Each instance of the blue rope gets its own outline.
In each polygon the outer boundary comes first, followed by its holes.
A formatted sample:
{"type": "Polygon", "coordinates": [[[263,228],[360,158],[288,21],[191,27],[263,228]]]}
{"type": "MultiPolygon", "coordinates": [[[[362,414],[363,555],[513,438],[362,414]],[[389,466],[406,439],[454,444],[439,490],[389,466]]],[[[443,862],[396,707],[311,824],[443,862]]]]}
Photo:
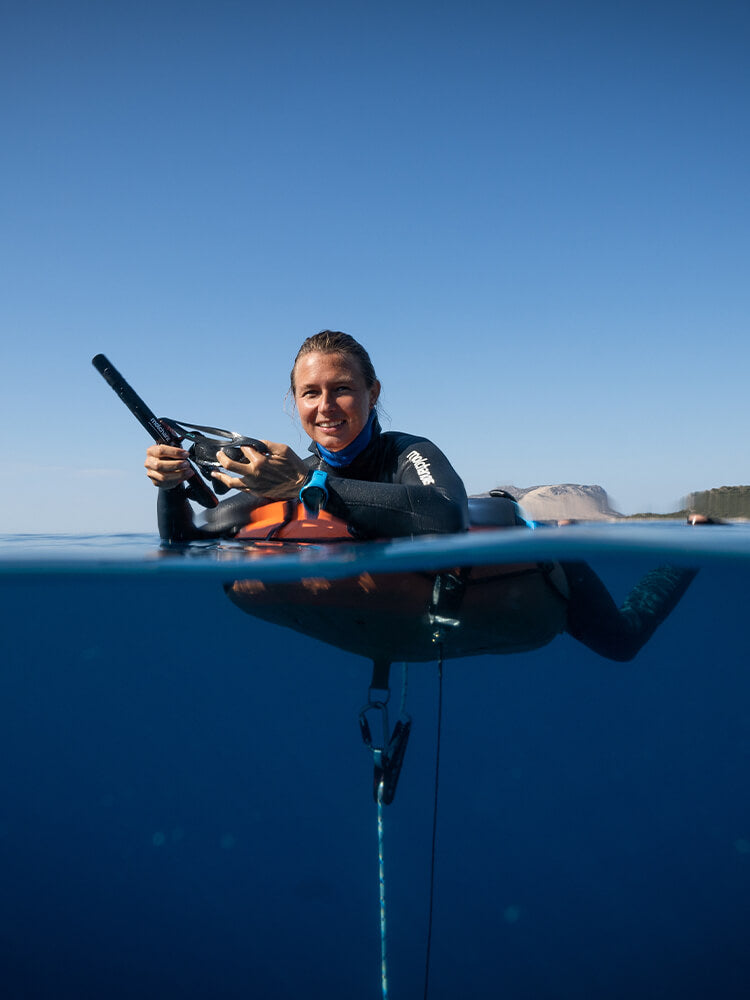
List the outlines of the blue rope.
{"type": "Polygon", "coordinates": [[[432,835],[429,899],[429,913],[425,965],[425,975],[423,996],[424,1000],[428,998],[434,906],[435,872],[439,780],[442,721],[443,685],[443,648],[441,643],[439,647],[438,676],[438,716],[436,748],[432,835]]]}
{"type": "MultiPolygon", "coordinates": [[[[384,775],[379,782],[377,790],[377,822],[378,844],[379,880],[380,923],[381,949],[381,988],[382,1000],[388,1000],[387,951],[386,920],[385,876],[384,853],[384,804],[383,800],[385,785],[384,775]]],[[[400,717],[405,716],[405,708],[408,685],[408,666],[405,661],[402,665],[402,686],[400,710],[400,717]]],[[[388,734],[384,733],[384,738],[387,742],[388,734]]]]}
{"type": "Polygon", "coordinates": [[[387,967],[385,885],[383,833],[384,829],[383,818],[383,800],[384,782],[381,778],[378,788],[377,801],[378,856],[379,864],[380,925],[381,941],[381,988],[383,1000],[387,1000],[388,996],[387,967]]]}

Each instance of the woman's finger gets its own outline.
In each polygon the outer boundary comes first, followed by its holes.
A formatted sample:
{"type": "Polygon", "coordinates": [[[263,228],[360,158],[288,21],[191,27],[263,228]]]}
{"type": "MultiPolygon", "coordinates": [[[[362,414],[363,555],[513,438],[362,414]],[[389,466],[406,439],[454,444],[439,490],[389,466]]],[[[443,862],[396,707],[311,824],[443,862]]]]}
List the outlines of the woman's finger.
{"type": "Polygon", "coordinates": [[[241,451],[245,457],[245,461],[239,461],[232,459],[222,450],[217,451],[217,461],[225,468],[231,471],[244,475],[256,471],[256,459],[263,461],[262,457],[255,453],[251,449],[242,447],[241,451]]]}
{"type": "Polygon", "coordinates": [[[193,472],[188,460],[187,452],[183,449],[172,446],[156,444],[147,449],[147,455],[144,464],[149,479],[156,486],[162,488],[173,488],[191,476],[193,472]]]}
{"type": "Polygon", "coordinates": [[[144,463],[145,468],[156,473],[170,476],[175,475],[186,475],[192,472],[189,462],[186,460],[161,460],[148,457],[144,463]]]}
{"type": "Polygon", "coordinates": [[[178,460],[187,460],[188,456],[188,452],[180,447],[161,444],[153,444],[147,450],[147,455],[155,459],[178,460]]]}
{"type": "Polygon", "coordinates": [[[247,490],[252,490],[252,486],[243,479],[230,476],[226,474],[215,471],[211,473],[211,478],[218,480],[230,489],[247,490]]]}

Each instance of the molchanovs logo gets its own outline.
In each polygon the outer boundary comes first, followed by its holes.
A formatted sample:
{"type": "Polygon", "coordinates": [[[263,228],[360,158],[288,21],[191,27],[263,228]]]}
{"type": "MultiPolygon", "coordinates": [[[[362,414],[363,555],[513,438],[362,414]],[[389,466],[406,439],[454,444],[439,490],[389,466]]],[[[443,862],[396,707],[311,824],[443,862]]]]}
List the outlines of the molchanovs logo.
{"type": "Polygon", "coordinates": [[[436,483],[430,471],[430,464],[418,451],[413,450],[406,455],[407,460],[412,462],[422,484],[427,485],[436,483]]]}

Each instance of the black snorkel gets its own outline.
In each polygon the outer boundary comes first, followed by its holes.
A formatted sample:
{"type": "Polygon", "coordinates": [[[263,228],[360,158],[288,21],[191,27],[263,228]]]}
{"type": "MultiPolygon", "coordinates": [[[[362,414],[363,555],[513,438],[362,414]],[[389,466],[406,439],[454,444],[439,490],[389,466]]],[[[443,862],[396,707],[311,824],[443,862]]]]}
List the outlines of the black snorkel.
{"type": "MultiPolygon", "coordinates": [[[[181,447],[182,438],[169,424],[157,418],[107,358],[104,354],[98,354],[92,360],[93,365],[116,393],[143,427],[156,442],[176,447],[181,447]]],[[[196,466],[190,462],[194,475],[185,483],[185,491],[188,497],[207,508],[215,508],[218,504],[219,500],[210,488],[202,479],[196,466]]]]}

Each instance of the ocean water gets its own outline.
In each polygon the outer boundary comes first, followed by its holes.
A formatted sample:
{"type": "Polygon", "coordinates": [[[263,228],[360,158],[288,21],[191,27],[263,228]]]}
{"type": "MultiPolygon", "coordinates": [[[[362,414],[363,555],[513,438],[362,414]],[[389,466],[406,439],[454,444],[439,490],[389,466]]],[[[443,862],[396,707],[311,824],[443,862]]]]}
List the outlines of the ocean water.
{"type": "MultiPolygon", "coordinates": [[[[745,998],[750,985],[750,529],[737,525],[712,527],[607,525],[531,531],[514,529],[461,538],[256,556],[232,545],[165,553],[154,536],[65,537],[5,536],[0,541],[4,653],[0,675],[0,849],[4,863],[0,901],[0,973],[3,997],[214,998],[373,998],[381,996],[376,811],[372,796],[372,766],[357,723],[370,680],[369,660],[298,631],[249,616],[227,599],[226,584],[251,577],[269,589],[304,578],[319,581],[539,560],[583,559],[593,566],[619,603],[644,572],[666,562],[700,568],[681,603],[631,663],[611,663],[564,634],[537,651],[446,660],[444,668],[430,998],[745,998]]],[[[389,994],[394,999],[422,997],[428,920],[438,698],[437,663],[419,662],[409,667],[407,701],[413,729],[395,801],[384,810],[389,994]]],[[[394,702],[400,698],[400,669],[393,668],[394,702]]]]}

